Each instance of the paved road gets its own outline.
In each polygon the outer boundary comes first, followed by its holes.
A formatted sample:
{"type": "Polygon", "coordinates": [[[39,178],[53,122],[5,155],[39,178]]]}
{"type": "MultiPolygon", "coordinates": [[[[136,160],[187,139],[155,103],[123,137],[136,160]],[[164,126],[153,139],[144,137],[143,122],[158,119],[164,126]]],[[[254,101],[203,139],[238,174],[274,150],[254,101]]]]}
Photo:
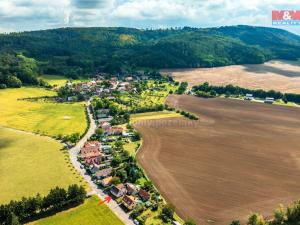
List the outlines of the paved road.
{"type": "MultiPolygon", "coordinates": [[[[77,145],[70,149],[69,152],[70,159],[74,167],[79,171],[81,175],[89,185],[92,190],[92,194],[96,194],[102,199],[104,199],[107,195],[100,189],[97,186],[91,179],[90,175],[85,174],[85,170],[80,168],[81,164],[77,161],[77,156],[81,148],[84,144],[94,133],[97,127],[89,108],[90,102],[88,102],[87,107],[88,113],[90,120],[90,126],[88,131],[84,137],[77,143],[77,145]]],[[[134,225],[134,223],[129,219],[129,215],[123,211],[115,201],[111,200],[108,204],[106,203],[111,210],[127,225],[134,225]]]]}

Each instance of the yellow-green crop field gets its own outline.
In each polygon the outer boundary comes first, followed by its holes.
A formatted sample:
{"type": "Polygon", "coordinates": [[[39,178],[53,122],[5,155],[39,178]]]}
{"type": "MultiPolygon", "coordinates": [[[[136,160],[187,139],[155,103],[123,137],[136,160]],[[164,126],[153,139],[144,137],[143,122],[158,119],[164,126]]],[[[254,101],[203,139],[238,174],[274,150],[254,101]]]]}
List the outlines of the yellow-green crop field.
{"type": "Polygon", "coordinates": [[[47,96],[55,96],[56,92],[51,91],[40,88],[33,88],[23,87],[25,88],[0,90],[0,125],[17,129],[51,136],[62,135],[68,135],[77,132],[83,134],[87,126],[86,117],[83,103],[57,103],[53,101],[43,100],[21,100],[27,98],[47,96]]]}
{"type": "Polygon", "coordinates": [[[132,114],[130,120],[131,123],[135,123],[141,121],[147,120],[151,120],[167,118],[171,118],[182,117],[182,115],[178,113],[170,111],[160,111],[156,112],[150,112],[142,113],[132,114]]]}
{"type": "Polygon", "coordinates": [[[56,141],[50,138],[14,130],[7,128],[0,127],[0,176],[1,180],[0,191],[0,204],[9,202],[11,200],[16,200],[20,199],[24,196],[34,196],[38,193],[42,194],[47,194],[51,188],[53,188],[57,186],[65,188],[71,184],[78,184],[85,185],[85,183],[69,161],[68,153],[61,150],[63,145],[56,141]]]}
{"type": "Polygon", "coordinates": [[[64,212],[57,213],[56,215],[46,218],[31,223],[31,225],[35,224],[36,225],[69,225],[73,224],[80,225],[123,225],[123,222],[104,204],[98,206],[99,200],[97,196],[93,196],[85,201],[84,204],[64,212]]]}
{"type": "MultiPolygon", "coordinates": [[[[64,86],[69,79],[63,76],[57,75],[43,75],[39,77],[41,78],[50,84],[50,85],[59,87],[64,86]]],[[[87,81],[87,79],[81,79],[77,80],[72,80],[73,83],[75,83],[87,81]]]]}

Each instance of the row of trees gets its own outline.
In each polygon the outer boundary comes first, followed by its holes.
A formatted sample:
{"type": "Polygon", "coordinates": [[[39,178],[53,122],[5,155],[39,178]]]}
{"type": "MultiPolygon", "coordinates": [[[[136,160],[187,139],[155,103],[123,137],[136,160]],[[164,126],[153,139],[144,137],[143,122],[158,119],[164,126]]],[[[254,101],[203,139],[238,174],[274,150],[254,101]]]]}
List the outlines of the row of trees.
{"type": "Polygon", "coordinates": [[[20,222],[25,222],[30,220],[33,218],[44,215],[48,215],[46,214],[53,211],[60,211],[66,207],[73,204],[79,204],[83,202],[86,197],[86,193],[85,189],[81,186],[75,184],[69,186],[67,190],[57,187],[50,190],[49,194],[44,197],[38,194],[34,197],[27,198],[23,197],[20,201],[12,201],[8,204],[0,205],[0,224],[20,224],[20,222]]]}
{"type": "Polygon", "coordinates": [[[291,102],[300,103],[300,94],[284,93],[272,90],[266,91],[261,89],[255,90],[244,88],[237,86],[230,85],[222,86],[215,86],[211,85],[207,82],[204,83],[200,85],[192,87],[192,91],[196,93],[196,95],[203,97],[213,97],[217,95],[224,95],[229,96],[233,95],[240,96],[240,95],[244,96],[247,94],[253,94],[255,98],[256,97],[261,98],[272,97],[275,99],[281,99],[286,102],[291,102]]]}
{"type": "MultiPolygon", "coordinates": [[[[274,213],[273,218],[269,219],[263,219],[265,218],[261,215],[257,213],[252,214],[249,218],[247,224],[248,225],[299,225],[300,223],[300,200],[296,201],[285,210],[283,206],[282,205],[274,211],[274,213]]],[[[239,220],[236,220],[231,223],[231,225],[239,225],[241,224],[239,220]]]]}

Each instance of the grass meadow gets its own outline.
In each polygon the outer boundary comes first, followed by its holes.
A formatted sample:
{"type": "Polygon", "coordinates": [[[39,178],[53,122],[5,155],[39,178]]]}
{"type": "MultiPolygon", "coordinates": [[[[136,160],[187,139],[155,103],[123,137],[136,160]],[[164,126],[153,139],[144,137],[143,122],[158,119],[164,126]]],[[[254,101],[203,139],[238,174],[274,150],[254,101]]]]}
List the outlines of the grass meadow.
{"type": "Polygon", "coordinates": [[[69,224],[86,225],[123,225],[123,222],[104,204],[98,206],[99,200],[97,196],[93,196],[85,201],[84,204],[66,211],[58,213],[56,215],[39,220],[29,224],[31,225],[71,225],[69,224]]]}
{"type": "MultiPolygon", "coordinates": [[[[69,79],[63,76],[57,75],[43,75],[39,77],[41,78],[50,84],[50,85],[59,87],[64,86],[69,79]]],[[[84,82],[82,81],[87,81],[86,77],[85,79],[73,80],[72,81],[73,83],[84,82]]]]}
{"type": "Polygon", "coordinates": [[[131,123],[134,123],[146,120],[152,120],[156,119],[171,118],[182,117],[182,115],[178,113],[170,111],[159,111],[157,112],[150,112],[142,113],[132,114],[130,120],[131,123]]]}
{"type": "Polygon", "coordinates": [[[63,145],[56,141],[49,138],[1,127],[0,128],[0,175],[1,179],[0,192],[0,204],[9,202],[11,200],[15,200],[20,199],[24,196],[34,196],[38,193],[42,194],[47,194],[51,188],[58,186],[61,187],[66,187],[75,183],[84,185],[85,183],[69,161],[68,153],[61,150],[63,145]]]}
{"type": "Polygon", "coordinates": [[[33,132],[45,135],[54,136],[61,134],[66,135],[78,132],[78,133],[83,134],[87,126],[84,108],[84,103],[57,103],[46,100],[39,100],[35,101],[31,100],[22,100],[23,98],[27,98],[47,96],[56,96],[55,92],[46,90],[41,88],[32,88],[24,87],[26,88],[0,90],[0,125],[26,131],[33,132]]]}

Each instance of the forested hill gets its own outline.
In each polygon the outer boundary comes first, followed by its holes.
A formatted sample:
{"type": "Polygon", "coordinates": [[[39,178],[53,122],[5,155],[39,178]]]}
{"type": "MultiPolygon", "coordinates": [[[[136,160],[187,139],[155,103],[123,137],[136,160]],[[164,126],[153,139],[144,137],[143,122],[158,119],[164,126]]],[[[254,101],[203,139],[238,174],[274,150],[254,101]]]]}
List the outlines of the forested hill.
{"type": "Polygon", "coordinates": [[[67,28],[39,31],[5,34],[0,34],[0,50],[2,58],[7,53],[11,55],[21,54],[36,60],[40,72],[50,74],[63,74],[71,77],[92,74],[98,71],[114,72],[122,70],[140,68],[170,68],[222,66],[231,64],[260,63],[272,59],[293,59],[300,58],[300,37],[284,30],[260,27],[240,26],[229,26],[231,27],[209,28],[202,29],[192,28],[157,30],[143,30],[128,28],[67,28]]]}

